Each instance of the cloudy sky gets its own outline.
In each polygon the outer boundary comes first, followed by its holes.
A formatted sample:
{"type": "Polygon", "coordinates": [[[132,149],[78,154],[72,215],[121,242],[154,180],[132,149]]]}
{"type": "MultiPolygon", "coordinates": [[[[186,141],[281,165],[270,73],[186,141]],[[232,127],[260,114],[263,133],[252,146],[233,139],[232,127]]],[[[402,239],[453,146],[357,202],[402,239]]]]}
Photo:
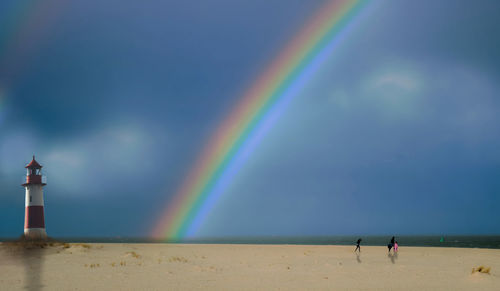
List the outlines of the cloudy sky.
{"type": "MultiPolygon", "coordinates": [[[[249,86],[325,1],[275,0],[146,1],[46,1],[9,0],[0,2],[0,220],[0,238],[22,234],[24,215],[24,190],[21,185],[26,165],[35,153],[49,181],[45,188],[46,226],[50,236],[148,236],[208,140],[249,86]]],[[[263,138],[203,222],[196,236],[316,235],[357,234],[500,234],[500,40],[499,1],[373,1],[367,5],[340,43],[263,138]]]]}

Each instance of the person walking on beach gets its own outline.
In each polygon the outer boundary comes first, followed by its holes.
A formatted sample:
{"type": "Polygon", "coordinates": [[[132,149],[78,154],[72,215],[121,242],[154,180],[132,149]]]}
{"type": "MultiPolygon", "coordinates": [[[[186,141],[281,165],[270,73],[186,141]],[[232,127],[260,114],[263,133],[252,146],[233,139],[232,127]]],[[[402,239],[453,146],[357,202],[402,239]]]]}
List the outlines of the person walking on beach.
{"type": "Polygon", "coordinates": [[[398,250],[398,243],[399,242],[395,241],[394,245],[393,249],[394,247],[394,249],[395,254],[398,250]]]}
{"type": "Polygon", "coordinates": [[[356,246],[355,253],[358,249],[360,253],[360,244],[362,240],[360,237],[357,241],[357,245],[356,246]]]}
{"type": "Polygon", "coordinates": [[[394,246],[395,241],[395,237],[393,236],[391,239],[390,243],[386,246],[388,247],[388,252],[390,253],[391,250],[394,246]]]}

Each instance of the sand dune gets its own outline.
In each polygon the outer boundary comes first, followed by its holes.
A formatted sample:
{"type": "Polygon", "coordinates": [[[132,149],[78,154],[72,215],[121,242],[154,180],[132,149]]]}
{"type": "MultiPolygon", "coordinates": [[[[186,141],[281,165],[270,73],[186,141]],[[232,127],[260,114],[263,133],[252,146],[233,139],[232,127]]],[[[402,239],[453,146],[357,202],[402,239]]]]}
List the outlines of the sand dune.
{"type": "Polygon", "coordinates": [[[397,255],[388,255],[386,247],[363,247],[359,256],[353,252],[355,246],[256,245],[197,245],[167,244],[57,244],[43,248],[23,249],[3,244],[0,248],[0,290],[111,290],[303,290],[446,290],[500,290],[500,250],[480,249],[402,247],[397,255]],[[472,273],[472,269],[480,266],[490,267],[490,274],[478,272],[472,273]]]}

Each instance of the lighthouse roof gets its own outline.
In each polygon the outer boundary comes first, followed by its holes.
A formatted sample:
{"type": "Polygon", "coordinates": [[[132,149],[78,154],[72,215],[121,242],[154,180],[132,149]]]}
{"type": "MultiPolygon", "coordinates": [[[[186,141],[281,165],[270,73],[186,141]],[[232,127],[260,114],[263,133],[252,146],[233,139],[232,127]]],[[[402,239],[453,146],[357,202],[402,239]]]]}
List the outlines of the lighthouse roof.
{"type": "Polygon", "coordinates": [[[32,161],[24,168],[32,168],[39,169],[43,167],[35,160],[35,156],[34,155],[32,161]]]}

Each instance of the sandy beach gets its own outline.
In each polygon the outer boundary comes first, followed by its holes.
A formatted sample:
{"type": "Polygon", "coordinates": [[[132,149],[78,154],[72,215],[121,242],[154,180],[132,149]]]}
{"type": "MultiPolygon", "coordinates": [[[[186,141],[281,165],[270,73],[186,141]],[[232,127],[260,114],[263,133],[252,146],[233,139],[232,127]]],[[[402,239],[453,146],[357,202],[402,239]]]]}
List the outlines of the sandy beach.
{"type": "Polygon", "coordinates": [[[265,245],[209,245],[187,244],[77,244],[71,243],[36,249],[28,249],[2,244],[0,254],[0,290],[107,290],[395,290],[500,290],[500,250],[484,249],[401,247],[397,255],[388,255],[386,247],[362,246],[362,252],[358,255],[353,252],[355,246],[265,245]],[[491,267],[490,274],[480,273],[471,273],[472,268],[481,265],[491,267]]]}

